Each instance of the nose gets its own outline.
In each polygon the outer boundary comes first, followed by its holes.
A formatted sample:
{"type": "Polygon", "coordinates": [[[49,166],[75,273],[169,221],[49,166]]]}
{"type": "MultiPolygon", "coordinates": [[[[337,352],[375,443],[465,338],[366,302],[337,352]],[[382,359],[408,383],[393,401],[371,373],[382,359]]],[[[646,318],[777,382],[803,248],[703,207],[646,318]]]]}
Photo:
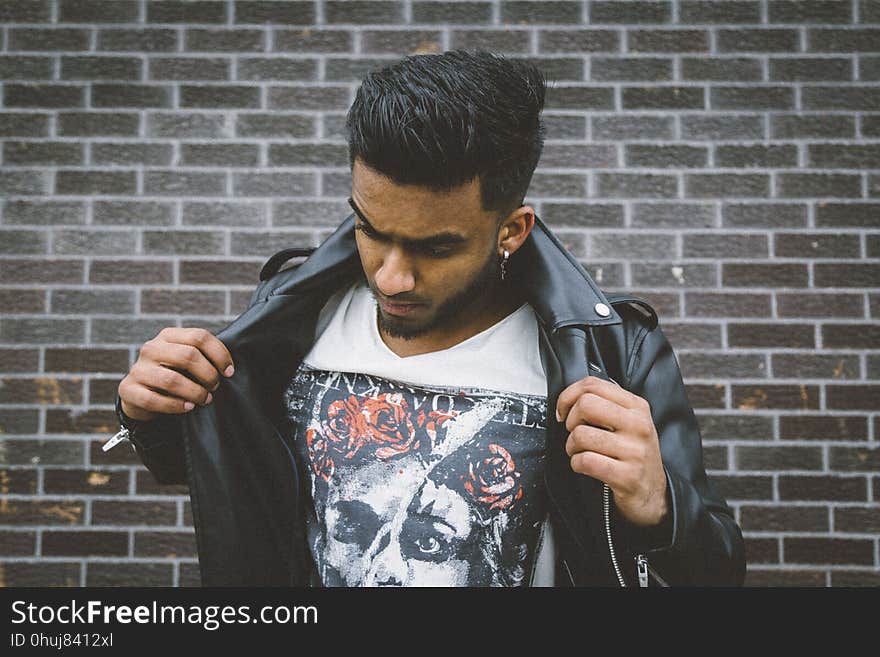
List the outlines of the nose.
{"type": "Polygon", "coordinates": [[[379,290],[385,295],[389,297],[414,289],[415,277],[411,264],[406,256],[399,247],[395,246],[386,252],[381,266],[375,275],[375,282],[379,290]]]}
{"type": "Polygon", "coordinates": [[[386,528],[386,533],[380,537],[380,545],[378,553],[372,560],[364,580],[365,586],[403,586],[406,579],[407,565],[402,556],[398,536],[392,536],[391,528],[386,528]]]}

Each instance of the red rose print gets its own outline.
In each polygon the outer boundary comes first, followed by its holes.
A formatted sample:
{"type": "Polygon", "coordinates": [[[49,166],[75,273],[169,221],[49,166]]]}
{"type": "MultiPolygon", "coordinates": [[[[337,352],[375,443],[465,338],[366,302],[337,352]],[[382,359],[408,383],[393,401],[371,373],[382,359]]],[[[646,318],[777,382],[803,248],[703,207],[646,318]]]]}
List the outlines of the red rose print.
{"type": "Polygon", "coordinates": [[[327,442],[321,434],[310,428],[306,433],[306,439],[309,457],[315,474],[320,476],[327,482],[332,475],[335,467],[332,457],[329,453],[327,442]]]}
{"type": "Polygon", "coordinates": [[[408,404],[400,393],[384,393],[375,398],[369,398],[363,401],[362,411],[368,425],[371,439],[374,445],[378,446],[375,452],[376,456],[381,459],[387,459],[410,450],[415,436],[415,429],[410,416],[408,404]]]}
{"type": "Polygon", "coordinates": [[[437,444],[437,432],[447,420],[454,419],[459,413],[455,411],[446,412],[442,411],[431,411],[427,413],[423,407],[418,409],[416,419],[417,426],[426,432],[430,440],[430,449],[437,444]]]}
{"type": "Polygon", "coordinates": [[[333,450],[344,455],[344,458],[349,459],[353,457],[361,447],[370,441],[371,430],[366,416],[357,397],[351,394],[348,399],[332,401],[327,410],[327,420],[322,422],[324,434],[333,450]]]}
{"type": "Polygon", "coordinates": [[[517,471],[512,457],[502,446],[493,443],[489,445],[490,454],[477,461],[472,461],[469,465],[467,478],[463,485],[474,498],[480,502],[489,505],[490,511],[497,508],[508,509],[524,495],[518,480],[521,474],[517,471]]]}

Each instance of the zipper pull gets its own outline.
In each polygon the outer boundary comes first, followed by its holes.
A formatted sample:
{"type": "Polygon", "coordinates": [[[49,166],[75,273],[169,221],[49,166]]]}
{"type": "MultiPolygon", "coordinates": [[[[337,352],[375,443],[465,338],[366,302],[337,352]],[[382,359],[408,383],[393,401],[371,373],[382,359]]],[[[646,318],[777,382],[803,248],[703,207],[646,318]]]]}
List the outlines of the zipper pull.
{"type": "Polygon", "coordinates": [[[639,584],[640,587],[648,587],[648,565],[647,556],[640,554],[636,556],[638,574],[639,584]]]}
{"type": "Polygon", "coordinates": [[[124,440],[129,440],[130,433],[128,429],[121,426],[121,430],[106,442],[104,444],[102,447],[102,451],[106,452],[114,447],[124,440]]]}

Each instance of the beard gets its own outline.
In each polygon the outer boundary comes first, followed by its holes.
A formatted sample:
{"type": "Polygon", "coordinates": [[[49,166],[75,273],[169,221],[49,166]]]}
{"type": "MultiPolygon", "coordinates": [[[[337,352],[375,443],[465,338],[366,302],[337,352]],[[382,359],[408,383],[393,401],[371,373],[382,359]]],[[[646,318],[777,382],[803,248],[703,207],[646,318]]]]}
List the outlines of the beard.
{"type": "Polygon", "coordinates": [[[386,317],[376,300],[377,292],[372,282],[368,281],[376,305],[377,319],[380,329],[390,337],[410,340],[424,335],[434,330],[455,324],[461,316],[466,316],[475,309],[499,298],[502,285],[500,278],[500,261],[493,251],[482,267],[466,287],[441,304],[433,316],[421,324],[414,325],[390,316],[386,317]]]}

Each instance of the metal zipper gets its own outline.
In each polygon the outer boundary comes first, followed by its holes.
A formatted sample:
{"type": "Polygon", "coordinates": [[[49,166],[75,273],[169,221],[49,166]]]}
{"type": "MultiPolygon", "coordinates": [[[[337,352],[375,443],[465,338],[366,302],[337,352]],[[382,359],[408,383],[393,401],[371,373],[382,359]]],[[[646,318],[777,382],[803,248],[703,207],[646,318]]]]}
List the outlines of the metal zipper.
{"type": "Polygon", "coordinates": [[[648,587],[648,568],[647,557],[643,554],[638,554],[636,557],[639,585],[641,587],[648,587]]]}
{"type": "Polygon", "coordinates": [[[649,575],[662,587],[670,587],[669,583],[665,581],[649,563],[646,555],[640,553],[636,558],[639,575],[640,586],[647,587],[649,579],[648,580],[649,575]]]}
{"type": "MultiPolygon", "coordinates": [[[[603,484],[603,507],[605,518],[606,535],[608,539],[608,545],[613,567],[622,588],[627,586],[621,572],[617,561],[611,536],[610,525],[610,509],[609,496],[610,490],[607,484],[603,484]]],[[[649,563],[646,555],[640,553],[636,555],[635,559],[637,568],[639,587],[648,587],[649,583],[649,574],[662,587],[668,587],[670,586],[656,571],[649,563]]]]}
{"type": "Polygon", "coordinates": [[[617,560],[611,535],[610,524],[610,488],[607,484],[603,483],[603,507],[606,535],[610,554],[613,567],[619,583],[621,587],[626,587],[626,583],[620,570],[617,560]]]}
{"type": "Polygon", "coordinates": [[[123,441],[128,440],[130,441],[130,433],[128,429],[121,425],[120,426],[120,431],[104,443],[102,447],[102,451],[106,452],[116,446],[123,441]]]}
{"type": "MultiPolygon", "coordinates": [[[[617,560],[610,529],[610,488],[607,483],[603,483],[603,509],[606,534],[612,565],[619,583],[621,587],[626,587],[626,583],[623,577],[617,560]]],[[[588,360],[588,367],[600,372],[602,368],[588,360]]],[[[620,384],[613,380],[606,372],[608,379],[619,386],[620,384]]]]}

